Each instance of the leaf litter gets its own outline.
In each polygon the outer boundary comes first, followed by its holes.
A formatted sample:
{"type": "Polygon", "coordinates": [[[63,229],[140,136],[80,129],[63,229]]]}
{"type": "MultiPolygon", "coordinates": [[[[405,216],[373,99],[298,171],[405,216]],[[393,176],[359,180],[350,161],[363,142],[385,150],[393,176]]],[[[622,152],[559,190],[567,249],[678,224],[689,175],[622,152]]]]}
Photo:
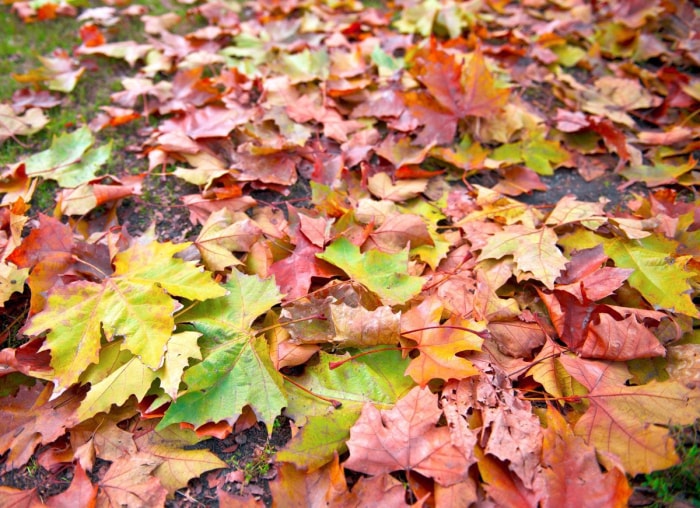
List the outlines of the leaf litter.
{"type": "Polygon", "coordinates": [[[125,69],[110,104],[54,138],[49,147],[6,161],[0,184],[0,302],[7,327],[0,356],[2,495],[23,506],[39,502],[142,506],[205,504],[299,506],[375,504],[441,506],[480,504],[552,506],[583,493],[606,507],[630,504],[634,476],[668,468],[680,461],[669,430],[694,423],[700,413],[696,292],[698,285],[697,143],[698,55],[689,35],[697,30],[697,10],[688,2],[432,2],[417,0],[376,3],[289,0],[228,3],[213,1],[184,6],[191,25],[175,13],[150,15],[148,6],[117,4],[84,8],[68,4],[12,2],[11,13],[26,22],[50,23],[55,16],[78,16],[81,45],[40,58],[41,66],[13,76],[25,88],[1,104],[0,143],[9,145],[39,134],[51,120],[46,115],[98,66],[125,69]],[[56,208],[38,216],[32,206],[38,184],[48,179],[57,183],[56,208]],[[134,155],[123,168],[108,164],[114,149],[110,139],[127,127],[134,155]],[[156,195],[160,228],[133,227],[133,212],[156,195]],[[137,40],[120,40],[119,20],[141,20],[145,33],[137,40]],[[17,479],[21,467],[51,480],[48,487],[17,479]],[[563,189],[574,177],[591,184],[577,197],[563,189]]]}

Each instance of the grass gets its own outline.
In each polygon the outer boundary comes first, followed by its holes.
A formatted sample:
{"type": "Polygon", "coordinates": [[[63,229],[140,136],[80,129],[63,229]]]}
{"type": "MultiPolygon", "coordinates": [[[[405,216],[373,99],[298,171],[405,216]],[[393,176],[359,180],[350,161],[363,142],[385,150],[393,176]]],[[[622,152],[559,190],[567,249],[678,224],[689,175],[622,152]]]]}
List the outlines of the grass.
{"type": "Polygon", "coordinates": [[[657,499],[652,508],[660,508],[672,505],[677,502],[681,501],[700,508],[700,448],[698,444],[697,427],[685,429],[694,435],[690,437],[693,442],[691,446],[686,446],[680,438],[677,451],[681,459],[681,463],[668,469],[655,472],[645,475],[643,486],[647,487],[655,493],[657,499]]]}
{"type": "Polygon", "coordinates": [[[226,461],[235,469],[243,471],[244,477],[244,484],[248,484],[252,481],[268,473],[270,469],[272,460],[275,453],[275,449],[270,443],[266,443],[264,447],[261,449],[249,460],[242,462],[240,458],[235,455],[226,461]]]}
{"type": "Polygon", "coordinates": [[[12,73],[19,74],[25,73],[38,65],[37,56],[44,56],[59,48],[67,50],[80,43],[78,32],[79,23],[74,19],[68,18],[59,18],[52,21],[24,24],[16,14],[10,13],[10,6],[2,6],[0,12],[0,31],[3,35],[0,39],[0,101],[10,100],[13,92],[22,87],[12,78],[12,73]]]}
{"type": "MultiPolygon", "coordinates": [[[[110,105],[110,95],[116,91],[122,90],[121,80],[133,73],[128,64],[122,61],[94,55],[83,58],[80,64],[87,68],[73,90],[65,94],[57,94],[62,100],[61,104],[46,111],[49,121],[46,127],[31,137],[21,137],[17,140],[9,139],[0,145],[0,167],[10,165],[20,161],[29,155],[49,148],[54,137],[70,131],[93,120],[99,112],[99,107],[110,105]]],[[[80,44],[79,29],[83,23],[74,18],[59,17],[55,19],[32,23],[25,23],[6,6],[0,6],[0,65],[0,102],[11,102],[13,93],[29,85],[15,81],[11,74],[23,74],[42,66],[39,56],[50,57],[55,49],[60,48],[70,53],[80,44]]],[[[136,131],[144,121],[136,122],[115,128],[108,128],[97,133],[95,147],[112,140],[113,144],[112,156],[98,174],[119,174],[129,168],[131,173],[142,172],[144,164],[127,151],[126,147],[139,141],[136,131]]],[[[38,186],[32,199],[33,211],[51,213],[55,205],[56,185],[52,182],[42,181],[38,186]]],[[[121,23],[108,34],[110,40],[119,41],[145,38],[141,21],[136,18],[129,18],[127,22],[121,23]]],[[[170,10],[161,3],[149,0],[145,3],[151,12],[161,13],[170,10]]],[[[94,1],[95,7],[103,4],[94,1]]]]}
{"type": "MultiPolygon", "coordinates": [[[[46,112],[50,120],[44,129],[29,138],[21,137],[18,143],[11,139],[0,145],[0,167],[18,162],[30,154],[49,148],[53,137],[90,122],[98,113],[100,107],[110,105],[110,94],[122,90],[122,79],[134,73],[125,61],[93,55],[81,58],[81,63],[86,69],[73,90],[66,94],[61,94],[62,103],[46,112]]],[[[59,48],[71,53],[81,42],[79,31],[84,22],[75,18],[59,17],[55,19],[28,23],[24,22],[6,6],[0,5],[0,70],[0,102],[10,102],[14,92],[28,85],[16,81],[11,74],[24,74],[41,66],[40,56],[49,57],[53,51],[59,48]]],[[[136,132],[147,120],[141,120],[116,128],[108,128],[96,134],[96,145],[100,145],[112,139],[113,143],[113,155],[100,174],[118,174],[127,168],[132,173],[142,171],[132,169],[138,162],[126,150],[127,146],[139,141],[136,132]]],[[[133,3],[145,6],[151,15],[159,15],[169,12],[177,13],[183,19],[177,28],[185,32],[204,24],[200,17],[186,15],[189,6],[167,1],[146,0],[133,3]]],[[[128,41],[145,42],[147,37],[139,17],[124,17],[116,26],[101,28],[108,42],[128,41]]],[[[104,7],[101,2],[91,1],[89,7],[104,7]]],[[[40,207],[46,211],[51,204],[45,203],[40,207]]],[[[143,161],[138,161],[139,166],[143,166],[143,161]]]]}

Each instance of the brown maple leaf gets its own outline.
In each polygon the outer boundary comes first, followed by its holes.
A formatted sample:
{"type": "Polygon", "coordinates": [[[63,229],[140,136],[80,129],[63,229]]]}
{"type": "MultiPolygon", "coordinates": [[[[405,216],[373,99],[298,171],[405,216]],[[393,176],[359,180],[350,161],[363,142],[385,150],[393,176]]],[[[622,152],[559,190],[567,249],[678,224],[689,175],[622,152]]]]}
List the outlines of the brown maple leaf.
{"type": "Polygon", "coordinates": [[[380,411],[372,403],[366,403],[359,419],[351,429],[347,445],[350,451],[350,457],[345,464],[347,468],[373,475],[378,475],[400,470],[415,471],[425,476],[435,479],[439,484],[447,486],[463,481],[467,478],[469,467],[475,460],[470,449],[462,449],[453,444],[450,430],[446,427],[435,427],[442,411],[438,408],[436,397],[426,388],[416,387],[397,403],[393,409],[380,411]]]}
{"type": "Polygon", "coordinates": [[[53,386],[36,384],[33,388],[21,387],[14,397],[3,399],[3,406],[0,410],[0,419],[3,423],[0,432],[0,454],[9,450],[9,454],[5,460],[5,464],[8,468],[13,469],[24,465],[31,457],[37,445],[49,443],[61,437],[69,427],[78,423],[76,411],[82,397],[76,392],[72,390],[65,392],[58,398],[54,400],[48,400],[53,392],[53,386]]]}

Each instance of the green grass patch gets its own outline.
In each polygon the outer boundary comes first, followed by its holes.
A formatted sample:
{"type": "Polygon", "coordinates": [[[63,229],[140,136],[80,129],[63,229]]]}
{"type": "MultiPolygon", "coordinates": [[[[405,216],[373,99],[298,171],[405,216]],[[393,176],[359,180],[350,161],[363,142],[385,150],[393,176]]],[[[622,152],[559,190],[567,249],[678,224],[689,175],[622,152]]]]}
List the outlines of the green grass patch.
{"type": "Polygon", "coordinates": [[[680,445],[677,451],[681,459],[681,463],[668,469],[655,472],[645,475],[644,486],[653,490],[657,497],[657,501],[651,506],[658,508],[669,506],[677,502],[684,502],[696,507],[700,508],[700,447],[697,442],[697,435],[694,442],[690,447],[680,445]]]}

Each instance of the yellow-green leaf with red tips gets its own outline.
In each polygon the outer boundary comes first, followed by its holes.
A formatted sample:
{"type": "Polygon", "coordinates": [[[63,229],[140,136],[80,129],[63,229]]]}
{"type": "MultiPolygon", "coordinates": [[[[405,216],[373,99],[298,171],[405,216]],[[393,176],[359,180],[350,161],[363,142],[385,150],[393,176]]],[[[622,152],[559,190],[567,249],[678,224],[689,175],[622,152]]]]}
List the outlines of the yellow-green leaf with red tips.
{"type": "Polygon", "coordinates": [[[182,305],[168,294],[185,297],[195,301],[225,295],[226,290],[214,282],[209,274],[202,271],[193,264],[171,257],[189,245],[153,242],[145,245],[136,244],[114,257],[115,273],[100,283],[83,281],[56,287],[50,292],[45,309],[32,316],[21,332],[34,337],[48,331],[44,348],[51,351],[51,363],[56,390],[60,392],[77,382],[80,375],[90,364],[98,362],[102,333],[110,340],[118,336],[124,337],[123,347],[139,358],[144,365],[155,371],[162,366],[167,343],[174,329],[173,313],[182,305]]]}

